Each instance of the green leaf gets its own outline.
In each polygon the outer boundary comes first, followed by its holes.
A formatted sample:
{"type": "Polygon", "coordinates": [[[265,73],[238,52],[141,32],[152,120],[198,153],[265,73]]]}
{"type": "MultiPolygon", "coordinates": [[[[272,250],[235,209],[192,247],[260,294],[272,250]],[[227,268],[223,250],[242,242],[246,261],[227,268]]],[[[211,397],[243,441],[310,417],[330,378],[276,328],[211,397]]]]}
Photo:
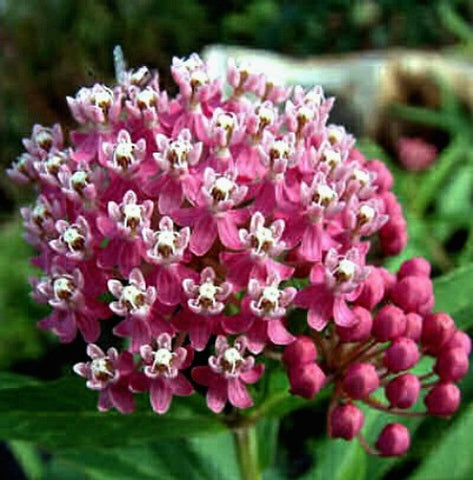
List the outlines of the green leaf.
{"type": "Polygon", "coordinates": [[[21,441],[13,441],[8,444],[10,450],[29,480],[40,480],[44,478],[44,467],[40,453],[36,446],[30,443],[21,441]]]}
{"type": "Polygon", "coordinates": [[[68,447],[93,446],[106,447],[138,443],[153,439],[174,439],[224,431],[225,428],[215,415],[210,413],[202,414],[196,401],[185,402],[191,398],[174,399],[172,407],[166,415],[160,416],[153,412],[144,394],[138,410],[130,415],[123,415],[113,411],[105,413],[98,412],[96,408],[97,394],[87,389],[80,378],[66,378],[58,381],[0,390],[0,438],[11,440],[24,440],[38,443],[48,447],[68,447]]]}
{"type": "Polygon", "coordinates": [[[471,433],[473,429],[473,404],[465,412],[443,436],[444,438],[425,460],[420,467],[409,480],[442,480],[446,479],[455,480],[462,480],[473,477],[473,457],[471,454],[471,433]]]}
{"type": "Polygon", "coordinates": [[[361,480],[365,478],[366,468],[366,454],[362,447],[356,440],[348,442],[340,439],[335,440],[328,438],[321,442],[317,442],[315,446],[315,465],[308,473],[302,477],[302,480],[361,480]]]}
{"type": "Polygon", "coordinates": [[[436,301],[435,310],[448,312],[455,320],[459,328],[466,329],[473,325],[473,297],[471,289],[473,282],[473,264],[469,264],[455,270],[448,274],[434,280],[434,289],[436,301]]]}

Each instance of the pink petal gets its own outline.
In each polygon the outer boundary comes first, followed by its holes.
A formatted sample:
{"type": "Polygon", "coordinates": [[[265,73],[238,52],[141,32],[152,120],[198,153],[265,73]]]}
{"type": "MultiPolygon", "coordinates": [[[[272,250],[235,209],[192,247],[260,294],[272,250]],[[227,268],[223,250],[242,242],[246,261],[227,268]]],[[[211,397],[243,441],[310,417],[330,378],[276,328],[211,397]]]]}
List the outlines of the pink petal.
{"type": "Polygon", "coordinates": [[[181,288],[181,284],[178,278],[173,271],[168,268],[160,268],[157,273],[156,283],[157,291],[157,296],[160,301],[166,305],[177,305],[180,301],[181,288]]]}
{"type": "Polygon", "coordinates": [[[356,322],[356,317],[354,313],[348,307],[343,297],[340,296],[335,298],[333,309],[333,314],[335,323],[343,327],[349,327],[353,326],[356,322]]]}
{"type": "Polygon", "coordinates": [[[158,207],[161,214],[169,214],[180,207],[182,200],[183,195],[182,190],[180,183],[176,182],[170,179],[162,184],[159,194],[158,207]]]}
{"type": "Polygon", "coordinates": [[[250,328],[255,318],[249,315],[239,314],[231,316],[223,316],[222,322],[222,326],[226,333],[232,334],[236,334],[240,333],[245,332],[250,328]]]}
{"type": "Polygon", "coordinates": [[[170,386],[174,394],[181,396],[186,396],[192,394],[194,390],[191,384],[183,374],[179,372],[178,376],[170,381],[170,386]]]}
{"type": "Polygon", "coordinates": [[[227,247],[233,249],[237,249],[241,248],[241,242],[239,238],[238,231],[236,225],[229,216],[225,214],[217,218],[217,225],[219,237],[222,243],[227,247]]]}
{"type": "Polygon", "coordinates": [[[209,409],[216,413],[220,413],[223,409],[227,400],[226,383],[224,382],[219,383],[219,384],[211,386],[208,391],[206,397],[207,405],[209,409]]]}
{"type": "Polygon", "coordinates": [[[286,345],[290,343],[295,339],[286,329],[280,319],[273,319],[268,321],[267,333],[270,340],[277,345],[286,345]]]}
{"type": "Polygon", "coordinates": [[[248,408],[254,404],[251,398],[243,381],[239,378],[232,378],[228,380],[228,398],[231,404],[238,408],[242,408],[243,409],[248,408]]]}
{"type": "Polygon", "coordinates": [[[197,321],[190,326],[189,335],[192,344],[194,348],[198,351],[204,350],[210,337],[211,333],[210,321],[206,319],[202,318],[196,317],[197,321]]]}
{"type": "Polygon", "coordinates": [[[125,388],[121,387],[114,388],[112,385],[109,390],[110,399],[115,408],[122,413],[129,413],[134,412],[135,404],[132,392],[125,388]]]}
{"type": "Polygon", "coordinates": [[[109,389],[105,389],[107,390],[102,390],[99,395],[98,406],[98,410],[102,412],[110,410],[112,408],[113,404],[110,398],[109,391],[109,389]]]}
{"type": "Polygon", "coordinates": [[[314,262],[320,260],[322,255],[322,241],[323,231],[321,225],[317,224],[310,224],[306,229],[302,237],[301,243],[300,250],[301,255],[308,261],[314,262]]]}
{"type": "Polygon", "coordinates": [[[252,384],[257,382],[261,377],[263,375],[264,369],[264,364],[259,364],[257,365],[256,365],[251,369],[245,372],[240,375],[240,378],[246,383],[252,384]]]}
{"type": "Polygon", "coordinates": [[[190,241],[190,250],[196,255],[200,256],[204,255],[209,251],[217,236],[217,226],[214,217],[210,214],[205,214],[198,219],[193,230],[190,241]]]}
{"type": "Polygon", "coordinates": [[[208,386],[212,385],[215,381],[216,374],[207,366],[199,366],[193,368],[191,374],[194,381],[201,385],[208,386]]]}
{"type": "Polygon", "coordinates": [[[163,379],[158,377],[151,383],[150,392],[150,399],[152,407],[154,411],[160,414],[165,413],[169,409],[172,399],[172,391],[163,379]]]}

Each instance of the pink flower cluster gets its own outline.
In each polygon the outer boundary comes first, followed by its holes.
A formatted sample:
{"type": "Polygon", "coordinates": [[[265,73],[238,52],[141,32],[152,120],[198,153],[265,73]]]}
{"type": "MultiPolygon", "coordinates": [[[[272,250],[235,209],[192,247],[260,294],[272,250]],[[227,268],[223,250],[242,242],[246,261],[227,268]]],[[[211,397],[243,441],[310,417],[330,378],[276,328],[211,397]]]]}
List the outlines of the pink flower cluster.
{"type": "MultiPolygon", "coordinates": [[[[205,390],[208,408],[220,413],[228,403],[243,410],[253,404],[247,385],[258,382],[268,358],[281,358],[287,369],[292,393],[310,398],[331,380],[337,385],[329,417],[330,435],[351,439],[363,425],[363,414],[354,401],[397,412],[413,405],[425,381],[407,372],[424,354],[436,357],[434,384],[425,400],[430,414],[449,415],[457,408],[459,396],[455,383],[466,371],[469,343],[446,314],[432,314],[433,296],[426,263],[420,260],[405,264],[396,278],[383,269],[367,266],[367,253],[391,255],[399,253],[407,242],[406,225],[400,205],[391,191],[393,177],[379,160],[368,160],[354,147],[355,139],[341,126],[327,123],[334,98],[326,98],[321,88],[281,87],[266,76],[230,62],[226,80],[210,78],[206,64],[195,53],[186,59],[174,59],[170,69],[180,92],[172,99],[159,86],[158,75],[145,68],[123,72],[116,87],[95,84],[66,99],[79,126],[66,143],[60,127],[35,126],[31,138],[24,140],[25,151],[7,172],[17,183],[33,183],[39,193],[34,207],[22,209],[27,239],[40,253],[33,261],[45,274],[32,282],[36,301],[52,305],[52,315],[40,321],[40,327],[54,332],[62,342],[71,342],[80,330],[91,361],[76,365],[73,370],[87,379],[87,387],[100,391],[99,410],[115,408],[124,413],[134,410],[134,393],[148,392],[153,410],[162,414],[169,409],[173,396],[191,395],[198,384],[205,390]],[[111,317],[121,319],[112,332],[123,339],[124,349],[103,351],[96,345],[102,330],[110,329],[111,317]],[[390,404],[384,406],[371,396],[378,387],[384,387],[390,404]],[[304,337],[290,333],[304,331],[304,337]]],[[[403,454],[409,438],[399,425],[385,430],[377,443],[382,454],[403,454]]]]}

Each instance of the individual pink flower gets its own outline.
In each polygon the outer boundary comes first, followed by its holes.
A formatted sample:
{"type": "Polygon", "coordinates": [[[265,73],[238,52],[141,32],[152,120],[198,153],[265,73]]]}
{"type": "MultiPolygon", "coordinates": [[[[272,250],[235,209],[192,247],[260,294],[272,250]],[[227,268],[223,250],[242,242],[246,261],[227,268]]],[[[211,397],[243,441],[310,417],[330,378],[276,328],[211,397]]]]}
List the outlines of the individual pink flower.
{"type": "Polygon", "coordinates": [[[325,327],[332,317],[336,324],[343,327],[352,326],[355,321],[355,315],[347,306],[346,301],[354,301],[360,292],[362,283],[369,273],[369,268],[364,266],[364,259],[359,249],[353,248],[344,255],[339,255],[335,249],[331,249],[326,255],[323,267],[316,264],[312,270],[310,276],[311,285],[300,291],[295,300],[296,305],[308,308],[308,322],[311,327],[319,331],[325,327]]]}
{"type": "Polygon", "coordinates": [[[144,374],[148,380],[143,383],[147,384],[150,394],[150,399],[153,410],[157,413],[161,414],[166,412],[170,407],[173,395],[184,396],[191,395],[194,391],[193,387],[181,371],[186,369],[191,365],[193,357],[193,349],[180,347],[172,348],[172,338],[168,333],[163,333],[156,338],[155,345],[146,344],[141,346],[140,352],[144,365],[144,374]]]}
{"type": "Polygon", "coordinates": [[[242,314],[237,316],[226,316],[222,321],[224,328],[230,333],[237,333],[246,332],[247,344],[250,351],[256,354],[260,353],[269,341],[277,345],[287,345],[295,339],[287,330],[283,320],[287,309],[291,304],[297,292],[296,288],[290,287],[279,289],[280,280],[277,274],[271,273],[265,283],[251,277],[248,286],[248,297],[242,301],[242,314]]]}
{"type": "Polygon", "coordinates": [[[133,357],[129,352],[124,351],[119,354],[115,348],[109,348],[106,354],[96,345],[91,343],[87,347],[87,354],[93,360],[85,363],[81,362],[74,365],[73,369],[75,373],[87,379],[87,387],[91,389],[100,391],[98,406],[99,411],[106,411],[112,408],[116,408],[120,413],[130,413],[134,411],[135,405],[132,392],[128,389],[129,378],[134,368],[133,357]]]}
{"type": "Polygon", "coordinates": [[[215,345],[215,356],[210,356],[208,362],[210,366],[194,367],[192,371],[192,377],[197,383],[209,387],[207,393],[207,406],[216,413],[220,413],[228,400],[235,407],[244,409],[252,406],[253,402],[248,392],[245,384],[251,384],[257,382],[263,373],[264,368],[262,364],[255,365],[253,356],[244,356],[246,348],[246,337],[238,337],[231,347],[224,336],[218,336],[215,345]]]}

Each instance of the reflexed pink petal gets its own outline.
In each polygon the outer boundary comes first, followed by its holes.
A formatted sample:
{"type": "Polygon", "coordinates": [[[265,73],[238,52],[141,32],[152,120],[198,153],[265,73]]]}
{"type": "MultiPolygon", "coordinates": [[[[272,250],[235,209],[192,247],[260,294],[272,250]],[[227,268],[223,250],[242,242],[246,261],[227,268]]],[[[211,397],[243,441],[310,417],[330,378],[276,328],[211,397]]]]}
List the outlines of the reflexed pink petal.
{"type": "Polygon", "coordinates": [[[253,402],[249,394],[245,385],[240,378],[232,378],[228,380],[228,398],[231,404],[236,407],[244,409],[252,406],[253,402]]]}
{"type": "Polygon", "coordinates": [[[333,311],[334,319],[336,324],[345,327],[349,327],[353,326],[356,322],[356,317],[354,313],[348,307],[343,297],[336,297],[334,302],[333,311]]]}
{"type": "Polygon", "coordinates": [[[100,391],[98,403],[98,410],[103,412],[106,411],[110,410],[113,406],[113,404],[110,398],[109,391],[109,389],[104,390],[100,391]]]}
{"type": "Polygon", "coordinates": [[[110,399],[113,405],[116,409],[122,413],[130,413],[134,411],[135,405],[133,394],[128,389],[121,387],[117,387],[111,386],[109,389],[109,393],[110,399]]]}
{"type": "Polygon", "coordinates": [[[177,395],[184,396],[192,394],[194,390],[191,384],[183,374],[179,372],[178,376],[170,381],[170,386],[174,394],[177,395]]]}
{"type": "Polygon", "coordinates": [[[228,215],[223,215],[217,219],[218,234],[221,241],[225,246],[232,249],[236,249],[241,248],[241,242],[238,235],[238,230],[235,224],[228,215]]]}
{"type": "Polygon", "coordinates": [[[251,369],[245,372],[241,373],[240,378],[246,383],[251,384],[255,383],[260,379],[263,374],[264,370],[264,364],[257,364],[251,369]]]}
{"type": "Polygon", "coordinates": [[[169,408],[172,400],[172,393],[171,389],[167,384],[165,380],[159,377],[151,382],[150,391],[150,399],[152,407],[154,411],[161,414],[166,412],[169,408]]]}
{"type": "Polygon", "coordinates": [[[210,387],[207,393],[206,398],[208,408],[215,413],[220,413],[223,409],[227,400],[226,384],[218,384],[210,387]]]}
{"type": "Polygon", "coordinates": [[[181,283],[178,278],[175,274],[174,271],[169,268],[159,268],[156,280],[157,294],[158,300],[166,305],[176,305],[180,302],[181,298],[181,283]]]}
{"type": "Polygon", "coordinates": [[[217,228],[214,217],[207,213],[199,218],[194,226],[190,241],[190,250],[196,255],[201,256],[207,253],[210,249],[217,235],[217,228]]]}
{"type": "Polygon", "coordinates": [[[268,320],[268,336],[271,341],[277,345],[286,345],[290,343],[295,339],[286,329],[283,324],[281,320],[278,319],[268,320]]]}

